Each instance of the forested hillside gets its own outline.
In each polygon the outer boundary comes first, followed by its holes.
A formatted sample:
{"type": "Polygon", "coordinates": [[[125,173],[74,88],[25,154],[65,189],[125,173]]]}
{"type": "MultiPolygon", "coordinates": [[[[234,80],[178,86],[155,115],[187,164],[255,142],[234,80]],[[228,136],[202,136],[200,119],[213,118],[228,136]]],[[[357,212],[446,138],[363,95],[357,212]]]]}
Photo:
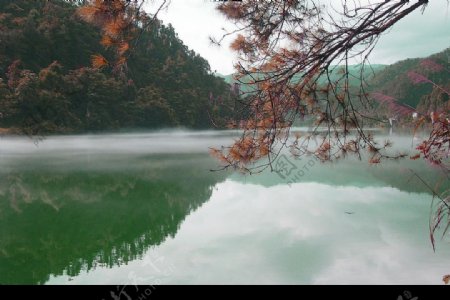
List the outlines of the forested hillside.
{"type": "Polygon", "coordinates": [[[431,83],[423,79],[423,83],[415,84],[408,75],[408,72],[413,72],[422,75],[430,80],[435,84],[447,90],[450,90],[450,74],[449,66],[450,48],[432,55],[426,58],[407,59],[388,66],[376,73],[373,79],[369,81],[370,90],[374,92],[379,92],[395,98],[401,103],[406,104],[416,109],[420,112],[425,113],[432,111],[438,111],[444,109],[448,102],[448,95],[431,83]],[[427,62],[432,65],[427,66],[427,62]]]}
{"type": "Polygon", "coordinates": [[[158,22],[144,29],[139,28],[138,42],[134,43],[130,49],[125,72],[119,74],[110,67],[95,68],[91,67],[93,55],[100,54],[109,59],[114,54],[102,46],[99,29],[82,21],[76,12],[76,6],[65,1],[43,1],[25,0],[9,1],[1,0],[0,5],[0,127],[33,134],[80,132],[106,130],[172,127],[205,128],[212,127],[211,118],[217,126],[223,126],[225,118],[230,116],[231,112],[221,110],[217,103],[233,106],[235,96],[223,79],[213,75],[207,61],[183,44],[172,27],[158,22]]]}

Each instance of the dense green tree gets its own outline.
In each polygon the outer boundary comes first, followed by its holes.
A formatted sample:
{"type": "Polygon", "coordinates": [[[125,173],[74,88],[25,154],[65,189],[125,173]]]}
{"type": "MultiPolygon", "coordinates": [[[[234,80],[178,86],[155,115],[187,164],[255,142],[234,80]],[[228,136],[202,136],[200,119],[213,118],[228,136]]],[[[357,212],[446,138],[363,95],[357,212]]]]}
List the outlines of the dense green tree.
{"type": "Polygon", "coordinates": [[[136,110],[135,114],[137,118],[136,120],[136,124],[141,127],[152,127],[150,128],[167,127],[177,125],[175,118],[175,114],[173,110],[169,105],[166,99],[162,98],[162,92],[158,88],[150,86],[140,89],[138,92],[135,108],[136,110]]]}

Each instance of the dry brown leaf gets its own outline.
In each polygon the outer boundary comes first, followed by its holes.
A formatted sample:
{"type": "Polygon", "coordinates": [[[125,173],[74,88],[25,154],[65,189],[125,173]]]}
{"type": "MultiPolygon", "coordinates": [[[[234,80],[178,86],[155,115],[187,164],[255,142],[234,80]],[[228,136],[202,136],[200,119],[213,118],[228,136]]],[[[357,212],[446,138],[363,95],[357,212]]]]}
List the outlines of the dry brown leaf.
{"type": "Polygon", "coordinates": [[[91,61],[93,68],[101,68],[107,65],[108,63],[108,61],[101,55],[92,55],[91,57],[91,61]]]}

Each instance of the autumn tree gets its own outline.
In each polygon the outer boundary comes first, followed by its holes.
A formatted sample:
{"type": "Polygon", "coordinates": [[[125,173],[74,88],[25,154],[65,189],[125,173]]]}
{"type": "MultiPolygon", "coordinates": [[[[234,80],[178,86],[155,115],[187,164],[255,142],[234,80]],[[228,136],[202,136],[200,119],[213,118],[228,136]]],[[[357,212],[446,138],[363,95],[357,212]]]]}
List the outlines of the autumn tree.
{"type": "Polygon", "coordinates": [[[273,162],[285,146],[296,156],[307,154],[314,155],[324,161],[336,159],[353,153],[361,158],[364,151],[368,151],[370,163],[378,163],[384,158],[406,157],[405,153],[388,154],[389,143],[378,143],[372,135],[365,131],[365,126],[381,120],[374,119],[371,113],[377,105],[367,90],[365,79],[370,55],[381,35],[413,11],[426,9],[427,0],[405,1],[341,1],[332,8],[324,6],[321,1],[311,0],[262,1],[250,0],[241,2],[224,2],[216,8],[235,25],[237,29],[211,41],[220,44],[229,35],[235,36],[231,46],[241,57],[235,67],[237,71],[236,80],[247,87],[249,91],[242,104],[246,109],[240,121],[232,125],[243,130],[242,137],[231,146],[213,150],[213,154],[223,162],[225,167],[231,167],[246,172],[257,172],[267,168],[274,169],[273,162]],[[314,129],[321,127],[327,128],[301,137],[291,137],[290,128],[298,118],[308,118],[314,122],[314,129]],[[356,87],[352,83],[354,75],[349,72],[350,62],[361,62],[356,87]],[[313,139],[319,142],[314,146],[309,142],[313,139]]]}

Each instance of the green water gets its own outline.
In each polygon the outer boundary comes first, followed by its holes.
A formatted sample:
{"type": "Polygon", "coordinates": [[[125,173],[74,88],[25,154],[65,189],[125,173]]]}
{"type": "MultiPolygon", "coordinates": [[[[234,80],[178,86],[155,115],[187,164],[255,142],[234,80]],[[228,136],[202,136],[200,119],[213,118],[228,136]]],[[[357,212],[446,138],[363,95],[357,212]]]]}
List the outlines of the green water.
{"type": "MultiPolygon", "coordinates": [[[[412,174],[411,169],[433,185],[438,178],[435,171],[417,161],[386,162],[376,167],[351,159],[334,164],[311,163],[309,159],[290,160],[295,167],[289,175],[267,172],[254,176],[244,176],[227,172],[211,172],[218,164],[207,155],[208,146],[227,145],[232,139],[230,132],[160,132],[162,133],[61,137],[48,138],[36,144],[25,138],[4,138],[0,140],[0,284],[127,284],[266,283],[332,284],[351,283],[441,284],[442,275],[450,273],[450,252],[447,240],[439,241],[436,253],[432,251],[428,229],[431,195],[428,189],[412,174]],[[305,171],[303,175],[295,177],[301,169],[305,171]]],[[[411,144],[410,138],[394,137],[400,148],[411,144]]],[[[449,186],[447,181],[441,187],[449,186]]]]}

